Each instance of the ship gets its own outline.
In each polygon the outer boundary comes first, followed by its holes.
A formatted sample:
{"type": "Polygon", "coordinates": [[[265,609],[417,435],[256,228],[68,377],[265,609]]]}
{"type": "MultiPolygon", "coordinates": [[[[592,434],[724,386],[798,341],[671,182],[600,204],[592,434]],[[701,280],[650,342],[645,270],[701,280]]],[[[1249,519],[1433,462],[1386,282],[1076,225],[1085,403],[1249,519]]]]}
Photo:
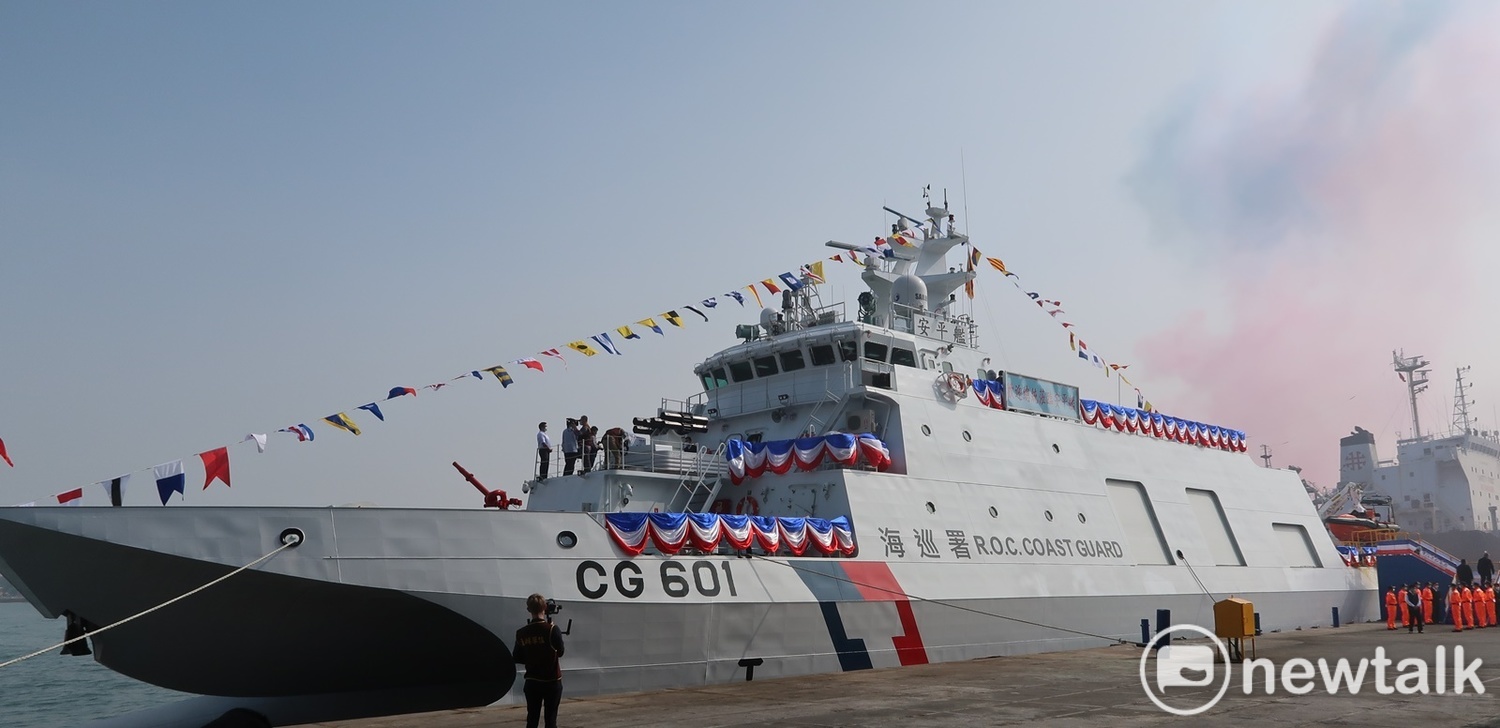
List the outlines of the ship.
{"type": "Polygon", "coordinates": [[[735,328],[736,342],[692,367],[701,387],[687,396],[645,403],[630,433],[611,433],[597,467],[525,474],[524,499],[485,489],[484,505],[466,509],[247,507],[0,507],[0,571],[45,617],[66,617],[90,633],[94,660],[135,679],[201,696],[110,725],[199,725],[228,714],[279,725],[520,701],[521,686],[508,648],[530,593],[556,598],[556,622],[565,633],[564,682],[567,696],[637,691],[1095,647],[1147,639],[1145,623],[1165,609],[1174,623],[1212,624],[1212,604],[1228,595],[1251,601],[1265,631],[1324,625],[1334,609],[1349,623],[1378,617],[1374,575],[1345,563],[1294,473],[1258,467],[1245,454],[1246,434],[1227,426],[1082,397],[1076,385],[998,367],[983,348],[981,323],[957,306],[959,289],[976,278],[969,241],[946,206],[924,196],[925,213],[915,217],[886,208],[895,221],[874,247],[831,241],[827,245],[861,262],[864,288],[852,302],[823,302],[814,270],[784,278],[780,301],[735,328]],[[180,601],[167,603],[221,577],[225,580],[180,601]]]}
{"type": "Polygon", "coordinates": [[[1476,556],[1492,548],[1500,554],[1500,473],[1500,432],[1479,427],[1471,412],[1470,383],[1465,379],[1470,367],[1455,367],[1452,419],[1447,428],[1424,432],[1418,406],[1419,396],[1429,388],[1432,363],[1422,356],[1406,356],[1403,350],[1392,352],[1392,365],[1406,386],[1412,426],[1410,436],[1397,439],[1395,459],[1380,458],[1374,433],[1358,426],[1340,440],[1340,475],[1337,490],[1359,491],[1382,523],[1416,534],[1453,553],[1476,556]]]}

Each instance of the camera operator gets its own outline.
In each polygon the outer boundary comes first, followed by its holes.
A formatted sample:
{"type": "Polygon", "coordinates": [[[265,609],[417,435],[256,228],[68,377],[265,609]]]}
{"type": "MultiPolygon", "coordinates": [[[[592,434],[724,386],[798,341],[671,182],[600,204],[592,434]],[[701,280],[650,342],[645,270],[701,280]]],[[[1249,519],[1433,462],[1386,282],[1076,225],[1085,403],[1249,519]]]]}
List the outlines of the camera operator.
{"type": "Polygon", "coordinates": [[[526,664],[524,691],[527,702],[527,728],[537,728],[544,705],[547,728],[557,728],[557,717],[562,690],[562,677],[559,659],[565,652],[561,633],[550,617],[560,609],[553,600],[546,599],[540,594],[531,594],[526,603],[530,618],[527,625],[517,630],[513,654],[514,662],[526,664]]]}

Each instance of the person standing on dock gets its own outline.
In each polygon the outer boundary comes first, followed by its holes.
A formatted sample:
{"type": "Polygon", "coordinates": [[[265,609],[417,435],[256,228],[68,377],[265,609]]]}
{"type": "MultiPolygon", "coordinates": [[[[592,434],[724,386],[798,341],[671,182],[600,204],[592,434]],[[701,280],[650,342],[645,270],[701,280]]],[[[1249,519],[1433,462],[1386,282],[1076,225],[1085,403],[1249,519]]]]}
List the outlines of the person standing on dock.
{"type": "Polygon", "coordinates": [[[565,653],[561,632],[548,615],[548,601],[539,593],[528,596],[526,604],[530,618],[525,626],[517,630],[513,651],[514,662],[526,664],[524,692],[527,703],[527,728],[537,728],[544,711],[546,728],[557,728],[557,719],[562,689],[560,658],[565,653]]]}
{"type": "Polygon", "coordinates": [[[1396,618],[1398,606],[1398,601],[1396,591],[1396,587],[1392,586],[1385,596],[1385,608],[1387,620],[1387,630],[1396,630],[1396,618]]]}
{"type": "Polygon", "coordinates": [[[538,457],[538,482],[547,480],[551,452],[552,450],[550,440],[547,434],[547,422],[540,422],[536,438],[538,457]]]}
{"type": "Polygon", "coordinates": [[[1433,604],[1434,592],[1430,584],[1425,586],[1418,584],[1422,600],[1422,614],[1423,622],[1427,624],[1432,624],[1433,612],[1433,604]]]}
{"type": "Polygon", "coordinates": [[[1408,585],[1402,585],[1396,594],[1400,616],[1402,626],[1410,626],[1411,622],[1411,617],[1407,600],[1408,594],[1408,585]]]}
{"type": "Polygon", "coordinates": [[[1425,623],[1422,619],[1422,584],[1412,584],[1407,593],[1406,613],[1413,616],[1407,623],[1407,633],[1412,633],[1412,627],[1416,627],[1416,631],[1421,635],[1425,623]]]}
{"type": "Polygon", "coordinates": [[[1464,631],[1464,623],[1463,596],[1461,585],[1455,583],[1450,585],[1448,592],[1448,603],[1450,616],[1454,625],[1454,631],[1464,631]]]}
{"type": "Polygon", "coordinates": [[[1477,563],[1477,569],[1481,585],[1489,585],[1493,583],[1494,567],[1493,563],[1486,550],[1477,563]]]}
{"type": "Polygon", "coordinates": [[[1408,632],[1411,633],[1414,626],[1418,633],[1424,633],[1424,605],[1419,584],[1413,584],[1411,588],[1407,590],[1405,609],[1410,615],[1410,619],[1407,623],[1408,632]]]}
{"type": "Polygon", "coordinates": [[[1461,559],[1456,569],[1456,575],[1457,583],[1463,586],[1468,586],[1472,584],[1473,578],[1473,571],[1472,566],[1468,565],[1466,559],[1461,559]]]}

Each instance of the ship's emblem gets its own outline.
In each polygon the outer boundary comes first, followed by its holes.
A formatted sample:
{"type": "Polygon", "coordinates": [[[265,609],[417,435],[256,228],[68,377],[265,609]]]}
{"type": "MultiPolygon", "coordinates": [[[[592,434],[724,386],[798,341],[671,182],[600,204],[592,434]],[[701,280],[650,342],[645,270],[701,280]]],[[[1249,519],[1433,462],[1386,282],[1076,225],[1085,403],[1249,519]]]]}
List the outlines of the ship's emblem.
{"type": "Polygon", "coordinates": [[[1367,458],[1365,454],[1361,452],[1356,451],[1348,453],[1343,459],[1343,470],[1361,470],[1365,465],[1367,458]]]}

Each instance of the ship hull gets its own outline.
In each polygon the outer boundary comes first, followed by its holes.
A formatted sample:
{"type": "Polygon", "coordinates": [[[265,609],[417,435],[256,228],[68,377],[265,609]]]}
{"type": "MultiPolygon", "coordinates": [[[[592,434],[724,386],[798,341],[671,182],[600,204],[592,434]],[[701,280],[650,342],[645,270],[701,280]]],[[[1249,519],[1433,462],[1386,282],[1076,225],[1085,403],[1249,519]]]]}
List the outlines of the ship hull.
{"type": "Polygon", "coordinates": [[[521,690],[507,648],[528,594],[540,590],[564,603],[557,621],[567,629],[566,685],[573,696],[1082,648],[1141,639],[1140,622],[1167,608],[1174,623],[1211,624],[1212,601],[1232,594],[1253,601],[1267,630],[1326,624],[1335,607],[1348,622],[1377,618],[1372,574],[1346,568],[1198,567],[1195,575],[1180,566],[1122,566],[1112,563],[924,562],[916,553],[889,557],[874,534],[866,534],[856,558],[622,555],[593,516],[575,513],[303,508],[148,509],[0,508],[0,569],[46,617],[70,611],[100,626],[172,599],[273,550],[288,527],[304,532],[305,542],[188,599],[93,638],[98,661],[122,673],[164,687],[233,699],[212,706],[250,705],[277,724],[370,715],[368,703],[323,697],[378,691],[388,699],[378,712],[391,713],[517,701],[521,690]]]}

